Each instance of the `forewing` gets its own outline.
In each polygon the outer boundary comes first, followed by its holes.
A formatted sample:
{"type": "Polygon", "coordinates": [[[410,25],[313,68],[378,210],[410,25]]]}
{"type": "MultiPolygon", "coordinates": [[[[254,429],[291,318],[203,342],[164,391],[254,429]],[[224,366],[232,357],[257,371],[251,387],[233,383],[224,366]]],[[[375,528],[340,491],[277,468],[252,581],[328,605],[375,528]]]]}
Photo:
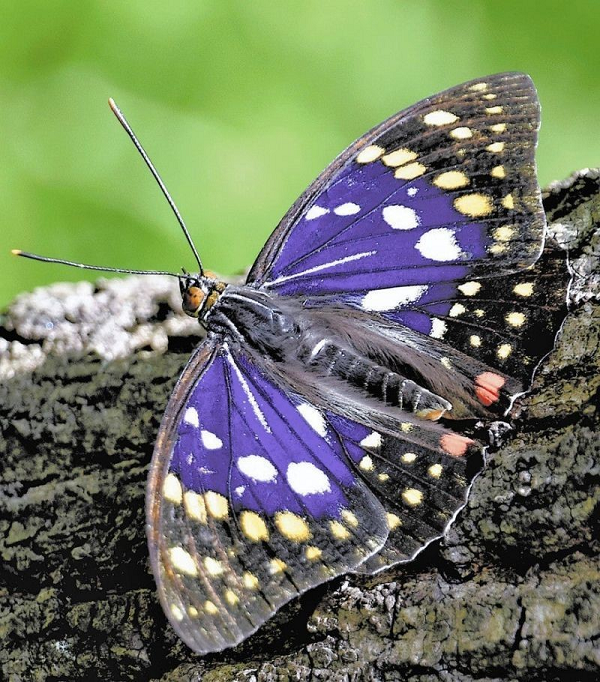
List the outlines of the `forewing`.
{"type": "Polygon", "coordinates": [[[384,510],[347,457],[342,439],[317,410],[293,394],[280,390],[245,356],[223,344],[207,342],[200,347],[185,370],[172,397],[158,438],[148,487],[147,518],[151,562],[163,608],[176,631],[193,650],[200,653],[219,650],[235,645],[254,631],[282,605],[301,592],[357,567],[382,546],[389,532],[384,510]]]}
{"type": "Polygon", "coordinates": [[[539,124],[539,107],[534,86],[527,75],[508,73],[472,81],[425,100],[391,118],[350,146],[313,184],[293,206],[262,251],[247,280],[279,294],[327,299],[372,310],[421,331],[431,329],[426,315],[401,315],[416,302],[438,303],[448,313],[460,285],[475,279],[494,277],[528,267],[538,259],[543,246],[545,220],[535,173],[534,154],[539,124]]]}

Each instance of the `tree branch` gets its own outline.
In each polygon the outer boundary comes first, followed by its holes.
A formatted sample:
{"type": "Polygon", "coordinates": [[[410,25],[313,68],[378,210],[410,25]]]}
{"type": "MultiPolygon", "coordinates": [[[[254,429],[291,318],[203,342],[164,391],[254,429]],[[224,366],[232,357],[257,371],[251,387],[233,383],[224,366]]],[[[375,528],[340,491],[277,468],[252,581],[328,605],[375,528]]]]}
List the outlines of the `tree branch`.
{"type": "Polygon", "coordinates": [[[182,316],[177,285],[163,278],[136,278],[51,286],[19,297],[0,321],[1,410],[0,567],[0,666],[6,680],[252,680],[315,679],[492,680],[595,679],[599,669],[598,618],[600,611],[598,520],[600,340],[599,270],[600,172],[584,171],[547,189],[544,199],[553,237],[568,251],[575,278],[570,294],[572,306],[557,346],[538,372],[532,391],[519,402],[512,439],[494,455],[474,486],[470,501],[444,541],[430,546],[414,562],[369,579],[349,577],[313,591],[281,610],[274,619],[236,650],[199,659],[175,637],[158,604],[147,560],[143,510],[146,473],[159,421],[176,378],[198,340],[198,324],[182,316]]]}

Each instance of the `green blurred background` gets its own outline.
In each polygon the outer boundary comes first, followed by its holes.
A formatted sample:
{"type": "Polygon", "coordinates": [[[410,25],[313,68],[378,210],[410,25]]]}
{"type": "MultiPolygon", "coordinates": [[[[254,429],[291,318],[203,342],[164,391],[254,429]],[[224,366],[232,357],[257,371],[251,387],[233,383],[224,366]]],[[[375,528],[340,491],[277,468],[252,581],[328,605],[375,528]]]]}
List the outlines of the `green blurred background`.
{"type": "Polygon", "coordinates": [[[120,104],[162,174],[191,229],[207,267],[228,275],[248,266],[283,213],[319,171],[356,137],[395,111],[461,81],[504,70],[523,70],[535,78],[544,111],[538,160],[541,184],[564,177],[577,168],[600,165],[598,114],[600,110],[600,3],[587,0],[531,2],[520,0],[372,0],[362,3],[337,0],[275,3],[271,0],[44,0],[4,0],[0,32],[0,200],[2,220],[0,259],[0,305],[4,307],[17,292],[52,281],[84,278],[82,271],[10,257],[9,249],[19,248],[57,257],[122,267],[171,269],[195,264],[162,196],[105,103],[110,95],[120,104]]]}

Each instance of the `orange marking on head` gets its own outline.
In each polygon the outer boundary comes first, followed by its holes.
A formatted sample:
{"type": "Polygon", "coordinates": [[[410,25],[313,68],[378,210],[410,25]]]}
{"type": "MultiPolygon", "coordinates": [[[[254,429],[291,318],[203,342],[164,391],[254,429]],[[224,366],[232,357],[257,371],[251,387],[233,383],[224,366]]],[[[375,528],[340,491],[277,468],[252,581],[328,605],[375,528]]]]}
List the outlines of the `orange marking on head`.
{"type": "Polygon", "coordinates": [[[475,393],[480,402],[486,407],[498,401],[500,397],[500,389],[506,382],[505,378],[492,372],[484,372],[475,378],[475,393]]]}
{"type": "Polygon", "coordinates": [[[448,454],[455,457],[461,457],[466,453],[470,445],[475,442],[471,439],[454,433],[445,433],[440,439],[440,444],[443,450],[448,454]]]}

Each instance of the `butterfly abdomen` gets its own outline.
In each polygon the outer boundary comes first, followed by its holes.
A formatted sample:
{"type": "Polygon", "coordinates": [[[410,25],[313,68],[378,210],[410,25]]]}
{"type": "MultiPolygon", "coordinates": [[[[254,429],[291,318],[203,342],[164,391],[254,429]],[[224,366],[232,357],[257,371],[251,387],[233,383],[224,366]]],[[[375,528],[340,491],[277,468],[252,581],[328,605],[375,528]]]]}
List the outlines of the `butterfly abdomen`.
{"type": "Polygon", "coordinates": [[[360,391],[363,395],[424,418],[437,419],[445,412],[451,409],[451,404],[409,378],[386,366],[378,363],[354,349],[319,322],[315,322],[309,310],[304,310],[299,302],[291,300],[283,300],[246,287],[228,289],[219,302],[218,308],[211,318],[211,329],[221,329],[229,336],[237,337],[264,356],[289,367],[296,366],[297,370],[333,380],[332,391],[337,379],[340,392],[349,386],[360,391]]]}
{"type": "Polygon", "coordinates": [[[336,378],[378,400],[407,412],[411,412],[425,418],[437,419],[446,411],[451,409],[451,404],[401,374],[362,355],[335,338],[328,338],[324,329],[319,339],[318,333],[311,329],[301,340],[296,355],[309,371],[318,373],[327,378],[331,377],[336,378]]]}

